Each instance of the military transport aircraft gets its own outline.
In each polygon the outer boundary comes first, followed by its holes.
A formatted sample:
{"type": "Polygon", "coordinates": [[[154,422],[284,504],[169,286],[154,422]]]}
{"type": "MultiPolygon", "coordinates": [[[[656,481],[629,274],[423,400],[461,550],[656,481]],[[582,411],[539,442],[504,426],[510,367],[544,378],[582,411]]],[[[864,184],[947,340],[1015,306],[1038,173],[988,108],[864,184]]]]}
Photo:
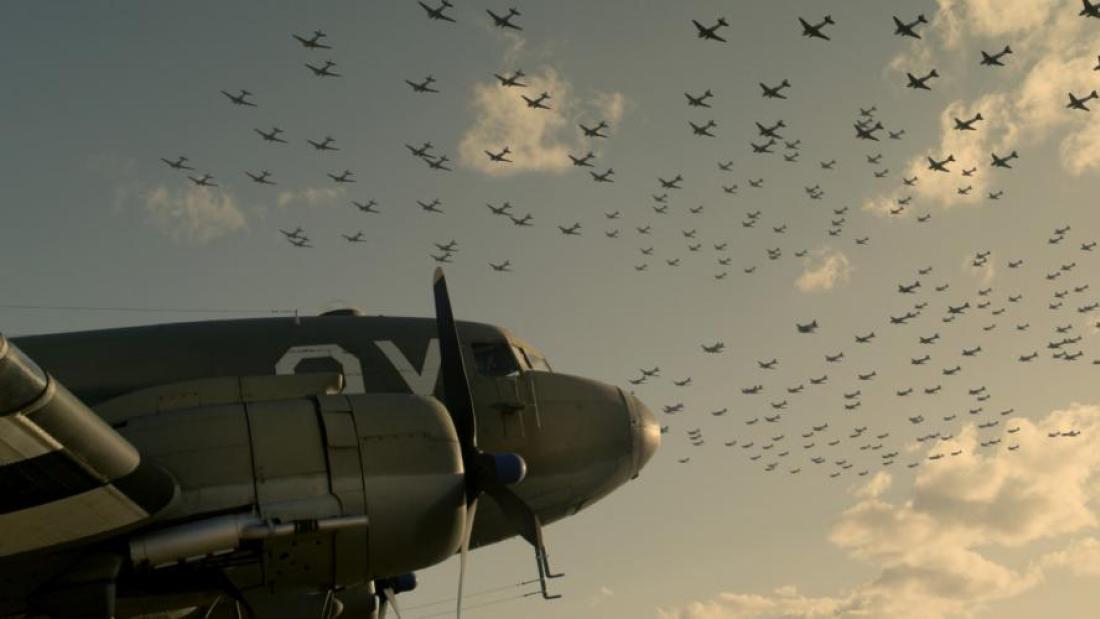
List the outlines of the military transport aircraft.
{"type": "Polygon", "coordinates": [[[918,39],[923,38],[914,30],[918,24],[928,24],[927,20],[923,14],[919,14],[915,20],[909,23],[902,22],[898,17],[894,16],[893,20],[895,24],[895,30],[894,34],[901,36],[906,36],[918,39]]]}
{"type": "Polygon", "coordinates": [[[730,23],[723,17],[719,17],[715,25],[708,27],[703,26],[699,21],[692,19],[692,22],[696,28],[698,38],[713,40],[721,42],[725,42],[727,40],[716,34],[717,30],[723,27],[728,27],[730,23]]]}
{"type": "Polygon", "coordinates": [[[315,30],[312,37],[306,38],[297,34],[292,34],[292,37],[301,43],[304,48],[311,49],[331,49],[331,46],[320,43],[320,39],[327,37],[326,33],[320,30],[315,30]]]}
{"type": "Polygon", "coordinates": [[[521,83],[519,80],[527,75],[521,70],[517,70],[510,76],[504,76],[494,73],[494,78],[495,76],[503,87],[520,87],[522,88],[527,87],[527,84],[521,83]]]}
{"type": "Polygon", "coordinates": [[[458,612],[469,550],[519,534],[533,546],[540,592],[548,599],[547,579],[560,576],[550,570],[541,527],[581,511],[636,476],[660,445],[660,428],[649,408],[628,392],[591,380],[551,371],[540,351],[500,327],[454,320],[443,274],[435,272],[436,319],[364,316],[346,309],[317,316],[201,322],[0,339],[0,600],[0,616],[110,619],[158,613],[195,617],[377,617],[415,582],[411,574],[460,553],[458,612]]]}

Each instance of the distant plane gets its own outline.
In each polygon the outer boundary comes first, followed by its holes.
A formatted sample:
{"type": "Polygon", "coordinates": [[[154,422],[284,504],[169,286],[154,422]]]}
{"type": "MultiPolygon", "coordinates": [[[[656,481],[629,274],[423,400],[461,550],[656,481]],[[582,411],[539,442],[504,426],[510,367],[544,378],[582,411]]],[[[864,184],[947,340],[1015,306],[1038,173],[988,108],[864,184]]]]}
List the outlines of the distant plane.
{"type": "Polygon", "coordinates": [[[190,160],[185,156],[180,155],[175,162],[165,158],[161,158],[160,160],[170,167],[177,170],[194,170],[194,168],[185,164],[190,160]]]}
{"type": "Polygon", "coordinates": [[[431,157],[429,151],[433,149],[433,144],[430,142],[425,142],[419,147],[414,147],[408,144],[405,144],[406,148],[416,157],[423,158],[427,158],[431,157]]]}
{"type": "Polygon", "coordinates": [[[953,154],[949,154],[949,156],[943,160],[937,161],[930,157],[926,157],[929,163],[929,169],[934,171],[949,172],[945,164],[956,161],[953,154]]]}
{"type": "Polygon", "coordinates": [[[930,79],[940,77],[936,69],[932,69],[929,73],[922,77],[918,78],[911,73],[907,73],[908,81],[907,88],[930,90],[932,89],[926,84],[930,79]]]}
{"type": "Polygon", "coordinates": [[[719,17],[715,25],[706,27],[696,20],[692,19],[692,23],[696,26],[698,39],[711,40],[722,42],[727,40],[716,34],[719,28],[730,26],[725,17],[719,17]]]}
{"type": "Polygon", "coordinates": [[[238,95],[234,95],[224,90],[219,91],[224,95],[234,104],[244,106],[257,107],[257,104],[247,99],[252,93],[246,90],[241,89],[238,95]]]}
{"type": "Polygon", "coordinates": [[[1084,111],[1091,111],[1085,104],[1089,101],[1100,97],[1100,94],[1094,89],[1086,96],[1079,98],[1072,93],[1067,93],[1070,101],[1066,106],[1067,109],[1076,109],[1084,111]]]}
{"type": "Polygon", "coordinates": [[[680,184],[683,180],[682,175],[678,174],[674,178],[667,180],[659,177],[658,179],[663,189],[681,189],[680,184]]]}
{"type": "Polygon", "coordinates": [[[771,98],[788,99],[782,92],[783,89],[790,87],[790,83],[787,79],[783,79],[776,87],[770,87],[763,83],[758,83],[762,90],[762,96],[766,98],[771,98]]]}
{"type": "Polygon", "coordinates": [[[559,230],[566,235],[580,236],[581,223],[574,223],[573,225],[567,226],[558,226],[559,230]]]}
{"type": "Polygon", "coordinates": [[[511,272],[510,263],[509,259],[499,264],[495,264],[490,262],[489,265],[494,271],[499,272],[511,272]]]}
{"type": "Polygon", "coordinates": [[[278,127],[272,127],[269,133],[257,128],[253,130],[260,135],[264,140],[269,142],[288,143],[283,139],[277,136],[284,131],[278,127]]]}
{"type": "Polygon", "coordinates": [[[819,326],[816,319],[808,323],[804,324],[796,323],[796,328],[798,333],[807,334],[814,333],[819,326]]]}
{"type": "Polygon", "coordinates": [[[210,174],[205,174],[198,178],[191,176],[186,177],[198,186],[209,187],[214,187],[218,184],[211,182],[213,178],[210,174]]]}
{"type": "MultiPolygon", "coordinates": [[[[439,208],[442,203],[437,197],[430,202],[424,202],[416,199],[416,204],[422,208],[426,212],[437,213],[441,214],[444,212],[439,208]]],[[[448,252],[453,251],[453,248],[449,249],[445,249],[441,247],[442,250],[448,252]]]]}
{"type": "Polygon", "coordinates": [[[710,120],[704,124],[698,125],[693,122],[689,121],[689,123],[695,136],[717,137],[709,130],[717,126],[717,122],[710,120]]]}
{"type": "Polygon", "coordinates": [[[325,173],[335,182],[340,183],[350,183],[357,182],[350,177],[354,174],[350,170],[346,170],[340,174],[325,173]]]}
{"type": "Polygon", "coordinates": [[[1004,66],[1001,58],[1008,54],[1014,53],[1009,45],[1006,45],[1000,53],[990,54],[983,50],[981,52],[982,58],[979,64],[986,66],[1004,66]]]}
{"type": "Polygon", "coordinates": [[[995,167],[1010,168],[1012,167],[1008,162],[1019,157],[1018,156],[1017,151],[1013,150],[1010,154],[1004,157],[998,157],[995,153],[991,153],[992,159],[991,166],[995,167]]]}
{"type": "Polygon", "coordinates": [[[342,75],[329,70],[337,64],[331,60],[326,60],[323,65],[319,67],[306,63],[303,65],[310,69],[315,76],[320,77],[338,77],[342,75]]]}
{"type": "Polygon", "coordinates": [[[341,149],[330,145],[336,140],[330,136],[325,136],[324,140],[314,141],[309,139],[305,140],[318,151],[337,151],[341,149]]]}
{"type": "Polygon", "coordinates": [[[551,97],[548,92],[543,91],[538,97],[533,99],[528,97],[525,95],[520,95],[525,101],[528,107],[532,109],[542,109],[547,110],[551,108],[543,102],[551,97]]]}
{"type": "Polygon", "coordinates": [[[894,34],[901,36],[907,36],[919,39],[922,37],[914,30],[918,24],[928,24],[927,20],[923,14],[919,14],[915,20],[909,23],[905,23],[895,16],[893,18],[895,25],[895,30],[894,34]]]}
{"type": "Polygon", "coordinates": [[[830,40],[830,37],[822,32],[822,28],[827,25],[831,25],[835,23],[830,15],[826,15],[821,22],[813,26],[801,17],[798,18],[803,30],[802,34],[807,37],[814,38],[818,38],[826,40],[830,40]]]}
{"type": "Polygon", "coordinates": [[[527,87],[527,84],[521,83],[519,80],[527,75],[521,70],[517,70],[510,76],[503,76],[499,74],[493,74],[500,82],[501,86],[506,87],[527,87]]]}
{"type": "Polygon", "coordinates": [[[1079,13],[1080,16],[1088,17],[1100,18],[1100,3],[1094,4],[1087,0],[1082,0],[1083,9],[1079,13]]]}
{"type": "Polygon", "coordinates": [[[374,208],[378,203],[372,199],[365,203],[355,202],[357,201],[352,201],[352,204],[362,212],[369,213],[377,214],[380,212],[374,208]]]}
{"type": "Polygon", "coordinates": [[[573,166],[586,167],[593,167],[590,161],[595,157],[594,152],[590,151],[582,157],[578,157],[568,153],[568,157],[571,159],[573,166]]]}
{"type": "Polygon", "coordinates": [[[360,231],[353,235],[341,234],[342,237],[347,241],[353,243],[359,243],[366,242],[364,237],[364,233],[360,231]]]}
{"type": "Polygon", "coordinates": [[[491,10],[485,10],[491,17],[494,23],[494,26],[502,28],[508,28],[519,31],[524,29],[510,21],[515,17],[522,15],[516,8],[509,8],[507,14],[502,16],[495,13],[491,10]]]}
{"type": "Polygon", "coordinates": [[[710,89],[706,89],[702,95],[694,96],[686,92],[684,94],[688,101],[688,105],[694,107],[706,107],[710,109],[711,105],[705,101],[714,96],[710,89]]]}
{"type": "Polygon", "coordinates": [[[512,163],[512,160],[507,158],[507,155],[511,153],[509,146],[504,146],[499,152],[495,153],[488,150],[484,151],[491,161],[493,162],[512,163]]]}
{"type": "Polygon", "coordinates": [[[312,37],[308,38],[292,33],[292,37],[300,42],[303,47],[310,49],[331,49],[331,46],[326,45],[319,42],[319,40],[327,36],[322,30],[315,30],[312,37]]]}
{"type": "Polygon", "coordinates": [[[979,112],[974,115],[971,119],[964,121],[956,117],[954,120],[955,125],[954,130],[967,130],[971,131],[976,130],[974,124],[978,121],[983,120],[983,115],[979,112]]]}
{"type": "Polygon", "coordinates": [[[606,171],[601,174],[599,174],[593,171],[589,172],[595,182],[610,183],[615,181],[611,177],[614,173],[614,169],[609,167],[606,171]]]}
{"type": "Polygon", "coordinates": [[[601,120],[595,127],[588,127],[583,124],[578,124],[586,137],[607,138],[607,134],[601,133],[599,132],[603,129],[608,128],[608,124],[604,121],[601,120]]]}
{"type": "Polygon", "coordinates": [[[440,91],[430,86],[437,81],[434,76],[429,74],[424,78],[422,82],[414,82],[408,79],[404,80],[416,93],[437,93],[440,91]]]}
{"type": "Polygon", "coordinates": [[[441,4],[437,8],[433,8],[421,1],[417,2],[426,12],[429,19],[446,21],[454,23],[456,21],[445,13],[446,9],[453,7],[453,4],[448,0],[441,0],[441,4]]]}
{"type": "Polygon", "coordinates": [[[270,174],[267,170],[263,170],[258,174],[254,174],[248,171],[245,171],[245,174],[249,177],[255,182],[259,184],[265,184],[272,185],[277,184],[269,179],[270,174]]]}

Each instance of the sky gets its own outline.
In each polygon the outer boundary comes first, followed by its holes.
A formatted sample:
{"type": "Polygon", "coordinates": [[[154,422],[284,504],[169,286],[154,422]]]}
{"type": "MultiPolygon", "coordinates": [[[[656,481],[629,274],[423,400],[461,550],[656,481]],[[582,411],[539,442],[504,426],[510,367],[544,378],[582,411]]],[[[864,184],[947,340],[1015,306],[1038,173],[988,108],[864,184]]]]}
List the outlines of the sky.
{"type": "MultiPolygon", "coordinates": [[[[0,100],[0,188],[5,216],[0,231],[0,326],[7,336],[354,306],[383,315],[431,315],[429,279],[440,244],[458,242],[447,269],[457,316],[505,326],[543,350],[555,369],[625,386],[657,410],[682,402],[683,412],[662,415],[664,446],[640,476],[598,504],[546,530],[560,600],[515,599],[533,572],[527,547],[516,539],[473,553],[467,583],[470,617],[582,617],[708,619],[791,617],[1093,617],[1100,574],[1100,415],[1097,260],[1100,130],[1094,111],[1067,109],[1068,97],[1099,89],[1100,19],[1081,16],[1073,0],[943,0],[920,2],[515,2],[522,31],[496,29],[485,10],[507,11],[506,3],[458,0],[448,12],[457,23],[430,20],[417,2],[390,2],[18,3],[0,24],[7,88],[0,100]],[[433,170],[404,147],[429,141],[454,170],[433,170]],[[753,154],[759,130],[782,119],[785,125],[771,154],[753,154]],[[596,173],[614,168],[614,183],[599,183],[566,156],[590,152],[596,173]],[[306,50],[290,36],[322,29],[332,50],[306,50]],[[725,43],[698,39],[693,19],[710,26],[723,15],[725,43]],[[523,228],[485,208],[507,201],[534,224],[523,228]],[[804,37],[798,18],[817,24],[828,11],[827,40],[804,37]],[[919,40],[894,34],[893,15],[908,23],[922,15],[919,40]],[[528,88],[505,88],[492,76],[523,69],[528,88]],[[318,78],[302,65],[327,59],[341,77],[318,78]],[[882,123],[877,141],[857,139],[854,122],[882,123]],[[249,90],[257,107],[234,106],[220,91],[249,90]],[[279,232],[301,226],[312,248],[295,248],[279,232]],[[787,79],[786,99],[764,98],[760,87],[787,79]],[[528,109],[520,97],[544,91],[551,110],[528,109]],[[287,144],[266,143],[254,130],[282,127],[287,144]],[[407,83],[429,75],[440,92],[417,94],[407,83]],[[711,108],[690,107],[684,94],[709,90],[711,108]],[[586,138],[578,127],[605,121],[607,138],[586,138]],[[510,146],[512,163],[492,163],[483,152],[510,146]],[[318,152],[305,142],[332,136],[339,151],[318,152]],[[185,174],[163,164],[181,154],[197,169],[185,174]],[[259,186],[243,174],[264,169],[277,184],[259,186]],[[185,176],[211,173],[218,187],[199,188],[185,176]],[[927,159],[950,156],[949,172],[931,171],[927,159]],[[929,91],[905,87],[935,68],[929,91]],[[689,124],[710,121],[714,137],[694,135],[689,124]],[[348,169],[357,182],[339,185],[326,176],[348,169]],[[978,62],[1009,45],[1001,67],[978,62]],[[374,199],[379,214],[362,213],[350,203],[374,199]],[[426,213],[415,202],[436,200],[444,213],[426,213]],[[663,190],[658,181],[679,175],[682,188],[663,190]],[[953,128],[980,112],[974,132],[953,128]],[[661,376],[629,385],[653,365],[661,376]],[[1015,150],[1009,169],[989,165],[1015,150]],[[718,340],[727,346],[719,355],[701,351],[718,340]],[[700,430],[705,444],[694,447],[687,431],[700,430]],[[578,222],[579,237],[559,232],[578,222]],[[362,230],[364,244],[343,240],[362,230]],[[817,320],[813,334],[795,327],[817,320]]],[[[407,618],[451,612],[458,559],[420,573],[421,588],[401,597],[407,618]]]]}

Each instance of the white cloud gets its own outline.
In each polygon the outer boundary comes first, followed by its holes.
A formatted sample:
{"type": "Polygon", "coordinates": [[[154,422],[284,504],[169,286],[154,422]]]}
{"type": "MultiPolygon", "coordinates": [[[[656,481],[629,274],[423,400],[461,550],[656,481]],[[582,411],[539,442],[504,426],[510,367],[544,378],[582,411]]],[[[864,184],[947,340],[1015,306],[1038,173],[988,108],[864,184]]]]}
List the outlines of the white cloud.
{"type": "Polygon", "coordinates": [[[884,501],[881,496],[893,481],[883,472],[854,492],[859,501],[840,515],[828,539],[853,558],[873,564],[879,571],[874,578],[831,596],[806,598],[789,585],[766,595],[724,592],[711,601],[693,603],[678,609],[660,609],[659,616],[669,619],[739,619],[839,617],[881,617],[925,619],[975,615],[991,602],[1010,598],[1042,584],[1045,572],[1065,569],[1078,576],[1100,577],[1100,541],[1091,537],[1063,544],[1062,550],[1041,554],[1015,568],[992,559],[982,552],[992,548],[1036,549],[1041,541],[1058,541],[1098,526],[1092,503],[1100,497],[1100,406],[1075,404],[1064,410],[1054,411],[1041,420],[1009,419],[1001,427],[1020,427],[1017,433],[1002,433],[1002,447],[980,448],[980,441],[992,438],[969,423],[950,441],[925,448],[929,451],[962,450],[965,454],[922,466],[909,496],[899,501],[884,501]],[[1048,432],[1080,431],[1077,437],[1048,438],[1048,432]],[[1021,445],[1011,452],[1004,448],[1011,442],[1021,445]]]}
{"type": "MultiPolygon", "coordinates": [[[[1006,66],[995,68],[1005,76],[999,89],[981,95],[971,101],[955,100],[941,113],[940,134],[937,144],[910,159],[905,173],[921,177],[915,189],[919,198],[944,207],[980,203],[1007,171],[990,167],[990,152],[1002,156],[1016,149],[1026,162],[1026,150],[1060,134],[1060,160],[1065,170],[1076,175],[1100,168],[1100,131],[1085,118],[1086,113],[1075,114],[1065,108],[1068,92],[1083,94],[1092,90],[1092,65],[1100,36],[1063,3],[1052,0],[939,0],[939,9],[922,41],[915,41],[887,65],[888,78],[904,84],[903,71],[939,67],[944,77],[936,88],[947,88],[966,80],[965,68],[973,63],[979,49],[993,50],[1010,39],[1014,53],[1006,59],[1006,66]],[[955,131],[953,117],[967,118],[980,111],[984,118],[977,131],[955,131]],[[956,158],[950,174],[929,171],[926,157],[943,158],[951,154],[956,158]],[[974,176],[960,177],[958,170],[978,166],[974,176]],[[959,194],[959,188],[973,185],[968,195],[959,194]]],[[[864,208],[876,211],[901,193],[895,192],[888,197],[879,196],[868,201],[864,208]]]]}
{"type": "Polygon", "coordinates": [[[164,184],[143,192],[143,205],[150,222],[162,232],[180,242],[204,244],[228,234],[243,230],[247,225],[245,215],[232,195],[221,190],[204,187],[187,187],[183,189],[168,189],[164,184]]]}
{"type": "Polygon", "coordinates": [[[567,155],[572,152],[581,153],[594,149],[582,136],[577,123],[606,121],[613,131],[623,116],[627,101],[621,93],[596,93],[586,100],[576,95],[571,84],[550,66],[524,77],[527,88],[506,88],[496,82],[475,84],[472,105],[476,113],[475,124],[466,131],[459,144],[459,157],[462,164],[490,175],[508,175],[524,172],[562,172],[572,167],[567,155]],[[521,96],[535,97],[544,92],[551,96],[546,103],[552,108],[548,110],[529,108],[521,96]],[[512,163],[491,162],[484,151],[496,152],[505,147],[510,148],[512,163]]]}
{"type": "Polygon", "coordinates": [[[315,207],[332,205],[346,196],[346,189],[342,187],[307,187],[300,190],[284,190],[278,194],[276,202],[279,208],[298,207],[315,207]]]}
{"type": "Polygon", "coordinates": [[[803,292],[826,291],[830,290],[840,283],[844,283],[849,280],[852,269],[849,260],[842,252],[826,248],[815,252],[814,256],[804,259],[804,270],[795,283],[796,287],[803,292]]]}

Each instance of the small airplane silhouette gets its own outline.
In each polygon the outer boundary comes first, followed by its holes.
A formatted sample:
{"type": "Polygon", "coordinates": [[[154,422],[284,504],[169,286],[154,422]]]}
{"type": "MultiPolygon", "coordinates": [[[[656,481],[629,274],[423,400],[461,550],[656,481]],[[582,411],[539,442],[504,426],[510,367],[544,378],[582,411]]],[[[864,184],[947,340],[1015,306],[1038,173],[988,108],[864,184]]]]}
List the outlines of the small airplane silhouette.
{"type": "Polygon", "coordinates": [[[528,107],[532,109],[542,109],[547,110],[551,108],[543,102],[551,97],[548,92],[543,91],[538,97],[533,99],[528,97],[525,95],[520,95],[525,101],[528,107]]]}
{"type": "Polygon", "coordinates": [[[270,142],[287,143],[283,138],[277,137],[284,131],[278,127],[272,127],[269,133],[257,128],[253,130],[261,136],[263,140],[270,142]]]}
{"type": "Polygon", "coordinates": [[[238,95],[234,95],[224,90],[219,91],[224,95],[234,104],[243,106],[258,107],[255,103],[246,99],[253,94],[246,90],[241,89],[238,95]]]}
{"type": "Polygon", "coordinates": [[[489,157],[490,161],[495,162],[512,163],[512,160],[508,159],[507,155],[511,153],[509,146],[504,146],[497,154],[485,149],[484,153],[489,157]]]}
{"type": "Polygon", "coordinates": [[[437,93],[440,91],[430,86],[437,81],[436,80],[433,75],[428,74],[419,84],[408,79],[403,80],[417,93],[437,93]]]}
{"type": "Polygon", "coordinates": [[[1016,150],[1013,150],[1010,154],[1004,157],[998,157],[995,153],[991,153],[992,159],[991,166],[996,167],[1009,168],[1013,167],[1008,162],[1019,157],[1016,150]]]}
{"type": "Polygon", "coordinates": [[[1093,4],[1088,0],[1082,0],[1083,9],[1079,13],[1080,16],[1088,17],[1100,18],[1100,3],[1093,4]]]}
{"type": "Polygon", "coordinates": [[[1100,97],[1100,94],[1094,89],[1086,96],[1078,98],[1072,93],[1067,93],[1070,100],[1066,107],[1068,109],[1076,109],[1084,111],[1091,111],[1085,104],[1089,101],[1100,97]]]}
{"type": "Polygon", "coordinates": [[[807,37],[814,38],[819,38],[825,40],[830,40],[830,37],[822,32],[822,28],[827,25],[836,24],[830,15],[826,15],[820,23],[813,25],[809,23],[801,17],[798,18],[803,30],[802,34],[807,37]]]}
{"type": "Polygon", "coordinates": [[[211,182],[214,177],[209,174],[205,174],[198,178],[191,176],[186,177],[198,186],[209,187],[214,187],[218,184],[211,182]]]}
{"type": "Polygon", "coordinates": [[[309,139],[305,140],[318,151],[337,151],[341,149],[330,145],[336,140],[330,136],[325,136],[325,138],[319,141],[315,141],[309,139]]]}
{"type": "Polygon", "coordinates": [[[315,30],[312,37],[306,38],[297,34],[292,34],[291,36],[302,44],[302,46],[308,49],[330,49],[332,47],[318,42],[327,36],[322,30],[315,30]]]}
{"type": "MultiPolygon", "coordinates": [[[[416,199],[416,204],[422,208],[426,212],[437,213],[441,214],[444,212],[439,208],[442,204],[440,199],[436,198],[429,202],[424,202],[416,199]]],[[[453,247],[446,249],[441,247],[439,248],[448,252],[453,250],[453,247]]]]}
{"type": "Polygon", "coordinates": [[[694,96],[686,92],[684,94],[688,101],[688,105],[694,107],[706,107],[710,109],[711,105],[705,101],[714,96],[711,90],[707,88],[702,95],[694,96]]]}
{"type": "Polygon", "coordinates": [[[979,112],[974,115],[971,119],[964,121],[956,117],[954,120],[955,125],[954,130],[967,130],[971,131],[976,130],[974,124],[978,121],[984,120],[982,114],[979,112]]]}
{"type": "Polygon", "coordinates": [[[708,27],[703,26],[701,23],[694,19],[691,20],[697,30],[697,34],[698,38],[706,40],[712,40],[722,42],[727,41],[716,33],[720,28],[730,26],[725,17],[719,17],[715,25],[708,27]]]}
{"type": "Polygon", "coordinates": [[[1013,53],[1013,51],[1009,45],[1006,45],[1000,53],[990,54],[983,50],[980,52],[982,57],[980,64],[984,66],[1005,66],[1001,60],[1004,56],[1013,53]]]}
{"type": "Polygon", "coordinates": [[[259,184],[265,184],[272,185],[277,184],[269,179],[270,174],[267,170],[263,170],[258,174],[254,174],[248,171],[245,171],[245,174],[255,182],[259,184]]]}
{"type": "Polygon", "coordinates": [[[508,28],[519,31],[524,29],[510,21],[515,17],[522,15],[516,8],[509,8],[507,14],[502,16],[495,13],[491,10],[485,10],[491,17],[494,23],[494,26],[501,28],[508,28]]]}
{"type": "Polygon", "coordinates": [[[678,174],[673,178],[668,180],[658,177],[659,181],[663,189],[681,189],[680,184],[683,180],[682,175],[678,174]]]}
{"type": "Polygon", "coordinates": [[[338,77],[342,75],[329,70],[337,64],[331,60],[326,60],[323,65],[319,67],[306,63],[303,65],[310,69],[315,76],[320,77],[338,77]]]}
{"type": "Polygon", "coordinates": [[[490,262],[489,265],[494,271],[499,272],[511,272],[510,263],[509,259],[499,264],[495,264],[490,262]]]}
{"type": "Polygon", "coordinates": [[[378,203],[372,199],[365,203],[355,202],[357,201],[352,201],[352,204],[362,212],[367,213],[372,213],[376,214],[380,212],[374,208],[378,203]]]}
{"type": "Polygon", "coordinates": [[[583,123],[579,125],[583,132],[585,137],[589,137],[608,138],[606,134],[599,132],[603,129],[608,128],[608,124],[604,121],[601,120],[595,127],[586,127],[583,123]]]}
{"type": "Polygon", "coordinates": [[[499,74],[493,74],[500,82],[501,86],[506,87],[519,87],[523,88],[527,87],[527,84],[521,83],[519,80],[527,75],[521,70],[516,70],[511,76],[503,76],[499,74]]]}
{"type": "Polygon", "coordinates": [[[790,81],[784,78],[776,87],[770,87],[763,83],[758,83],[762,90],[762,96],[766,98],[771,98],[788,99],[782,92],[783,89],[790,87],[790,81]]]}
{"type": "Polygon", "coordinates": [[[170,167],[177,170],[194,170],[194,168],[185,164],[190,160],[185,156],[180,155],[175,162],[165,158],[161,158],[160,160],[170,167]]]}
{"type": "Polygon", "coordinates": [[[709,130],[717,126],[716,122],[712,120],[708,120],[705,124],[698,125],[690,121],[689,122],[694,134],[698,136],[717,137],[709,130]]]}
{"type": "Polygon", "coordinates": [[[614,173],[614,169],[609,167],[606,171],[601,174],[599,174],[594,171],[589,172],[595,182],[610,183],[615,182],[611,177],[614,173]]]}
{"type": "Polygon", "coordinates": [[[908,81],[907,88],[930,90],[932,89],[926,84],[930,79],[940,77],[936,69],[932,69],[929,73],[922,77],[918,78],[911,73],[907,73],[908,81]]]}
{"type": "Polygon", "coordinates": [[[929,169],[934,171],[949,172],[945,164],[956,161],[953,154],[949,154],[947,158],[939,161],[934,160],[932,157],[927,157],[929,164],[929,169]]]}
{"type": "Polygon", "coordinates": [[[558,226],[559,230],[566,235],[580,236],[581,223],[575,223],[570,226],[558,226]]]}
{"type": "Polygon", "coordinates": [[[350,183],[357,182],[350,177],[354,175],[350,170],[346,170],[340,174],[325,173],[335,182],[340,183],[350,183]]]}
{"type": "Polygon", "coordinates": [[[894,34],[901,36],[907,36],[918,39],[922,37],[914,30],[918,24],[928,24],[927,20],[923,14],[919,14],[916,19],[909,23],[905,23],[895,16],[893,18],[895,25],[895,30],[894,34]]]}
{"type": "Polygon", "coordinates": [[[366,242],[364,237],[364,233],[360,231],[353,235],[341,234],[342,237],[347,241],[353,243],[359,243],[366,242]]]}
{"type": "Polygon", "coordinates": [[[584,156],[578,157],[568,153],[568,157],[572,160],[572,165],[580,167],[593,167],[590,161],[596,157],[592,151],[588,151],[584,156]]]}
{"type": "Polygon", "coordinates": [[[441,4],[437,8],[433,8],[421,1],[417,2],[426,12],[429,19],[446,21],[454,23],[455,21],[453,18],[445,14],[446,9],[453,7],[453,4],[448,0],[441,0],[441,4]]]}
{"type": "Polygon", "coordinates": [[[414,147],[408,144],[405,144],[406,148],[416,157],[424,159],[431,157],[429,151],[435,148],[431,142],[425,142],[419,147],[414,147]]]}

